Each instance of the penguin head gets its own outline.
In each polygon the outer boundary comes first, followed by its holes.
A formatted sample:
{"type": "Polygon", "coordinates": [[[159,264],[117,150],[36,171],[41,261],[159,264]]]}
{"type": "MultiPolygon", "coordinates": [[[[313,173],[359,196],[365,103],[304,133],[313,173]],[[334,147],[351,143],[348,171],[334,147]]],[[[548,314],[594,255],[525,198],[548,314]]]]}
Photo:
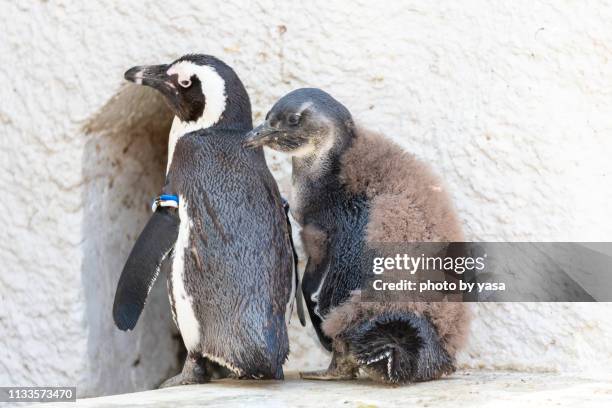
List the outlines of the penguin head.
{"type": "Polygon", "coordinates": [[[198,128],[204,128],[223,125],[236,128],[252,128],[250,100],[242,83],[232,68],[220,60],[212,56],[199,54],[190,54],[182,57],[169,64],[142,66],[136,66],[125,72],[124,76],[126,80],[153,88],[161,93],[172,111],[181,122],[187,123],[198,128]]]}
{"type": "Polygon", "coordinates": [[[353,122],[350,112],[339,102],[322,90],[314,88],[304,88],[290,92],[279,100],[268,113],[264,122],[248,134],[245,146],[252,147],[267,146],[275,150],[289,153],[294,156],[316,156],[331,149],[353,133],[346,131],[353,128],[353,122]]]}

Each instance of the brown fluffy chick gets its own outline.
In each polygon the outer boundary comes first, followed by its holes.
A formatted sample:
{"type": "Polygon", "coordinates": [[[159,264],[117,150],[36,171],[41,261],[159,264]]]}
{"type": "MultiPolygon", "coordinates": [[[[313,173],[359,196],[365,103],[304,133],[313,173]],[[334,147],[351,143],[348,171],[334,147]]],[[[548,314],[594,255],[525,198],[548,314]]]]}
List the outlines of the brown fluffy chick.
{"type": "Polygon", "coordinates": [[[378,243],[425,242],[463,242],[461,227],[452,205],[439,180],[426,165],[381,135],[356,128],[350,112],[330,95],[318,89],[300,89],[287,94],[276,103],[266,117],[265,122],[251,132],[246,145],[252,147],[264,145],[291,154],[293,163],[291,213],[302,227],[302,239],[308,258],[302,286],[311,319],[322,345],[334,353],[328,370],[301,374],[306,379],[354,379],[361,369],[374,379],[391,383],[401,383],[431,380],[454,371],[456,353],[464,343],[469,325],[468,312],[464,304],[447,302],[361,302],[362,265],[368,250],[378,243]]]}

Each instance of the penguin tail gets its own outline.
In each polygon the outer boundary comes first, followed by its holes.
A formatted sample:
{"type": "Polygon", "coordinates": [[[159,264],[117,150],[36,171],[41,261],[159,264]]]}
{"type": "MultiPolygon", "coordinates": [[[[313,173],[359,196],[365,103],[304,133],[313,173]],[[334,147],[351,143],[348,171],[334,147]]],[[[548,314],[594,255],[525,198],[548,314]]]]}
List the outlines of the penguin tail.
{"type": "Polygon", "coordinates": [[[274,322],[271,326],[269,331],[266,331],[266,337],[267,353],[270,364],[269,373],[270,371],[270,379],[282,380],[284,379],[283,366],[287,359],[289,352],[289,341],[284,318],[284,314],[280,314],[275,317],[274,322]]]}
{"type": "Polygon", "coordinates": [[[348,344],[348,350],[357,361],[360,367],[374,378],[389,383],[403,383],[436,379],[455,370],[454,362],[441,344],[435,329],[431,322],[425,317],[412,313],[394,311],[380,314],[365,321],[358,321],[341,334],[341,338],[348,344]]]}
{"type": "Polygon", "coordinates": [[[287,331],[283,312],[270,316],[266,326],[262,331],[263,336],[262,341],[250,344],[247,348],[241,350],[240,355],[237,359],[241,362],[242,378],[272,380],[284,380],[283,365],[287,359],[289,351],[289,344],[287,331]]]}

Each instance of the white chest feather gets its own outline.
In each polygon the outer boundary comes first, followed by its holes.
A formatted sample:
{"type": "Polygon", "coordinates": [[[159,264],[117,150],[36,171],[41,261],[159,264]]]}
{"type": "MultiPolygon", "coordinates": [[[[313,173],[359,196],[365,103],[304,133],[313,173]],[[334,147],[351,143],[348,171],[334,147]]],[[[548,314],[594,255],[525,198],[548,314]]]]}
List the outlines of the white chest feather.
{"type": "Polygon", "coordinates": [[[168,145],[168,154],[166,174],[167,174],[170,168],[176,144],[179,138],[185,134],[184,129],[184,123],[179,118],[175,116],[172,124],[169,136],[168,145]]]}
{"type": "Polygon", "coordinates": [[[187,209],[188,204],[182,196],[179,196],[179,213],[180,223],[178,237],[175,245],[173,262],[172,267],[172,288],[177,324],[183,338],[185,346],[189,351],[196,350],[200,344],[200,327],[192,305],[193,301],[192,297],[187,294],[184,281],[185,277],[185,264],[184,259],[186,250],[189,244],[189,238],[191,225],[191,221],[188,216],[187,209]]]}
{"type": "Polygon", "coordinates": [[[316,304],[315,305],[314,309],[314,313],[322,319],[324,319],[324,318],[320,313],[318,301],[319,299],[319,295],[326,280],[329,271],[329,267],[327,267],[324,273],[319,285],[317,289],[311,296],[311,301],[316,304]]]}

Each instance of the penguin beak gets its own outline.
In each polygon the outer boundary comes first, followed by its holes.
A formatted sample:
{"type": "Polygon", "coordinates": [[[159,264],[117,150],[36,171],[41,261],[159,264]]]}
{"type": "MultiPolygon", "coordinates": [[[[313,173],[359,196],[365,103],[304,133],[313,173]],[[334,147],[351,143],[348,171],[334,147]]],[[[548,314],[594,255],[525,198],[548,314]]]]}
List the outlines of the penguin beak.
{"type": "Polygon", "coordinates": [[[167,65],[153,65],[149,66],[135,66],[124,73],[124,78],[129,81],[141,85],[149,86],[163,93],[163,94],[174,93],[175,87],[167,73],[169,66],[167,65]]]}
{"type": "Polygon", "coordinates": [[[246,148],[254,148],[266,145],[271,141],[273,135],[280,131],[270,125],[267,121],[255,128],[247,134],[247,138],[243,144],[246,148]]]}

